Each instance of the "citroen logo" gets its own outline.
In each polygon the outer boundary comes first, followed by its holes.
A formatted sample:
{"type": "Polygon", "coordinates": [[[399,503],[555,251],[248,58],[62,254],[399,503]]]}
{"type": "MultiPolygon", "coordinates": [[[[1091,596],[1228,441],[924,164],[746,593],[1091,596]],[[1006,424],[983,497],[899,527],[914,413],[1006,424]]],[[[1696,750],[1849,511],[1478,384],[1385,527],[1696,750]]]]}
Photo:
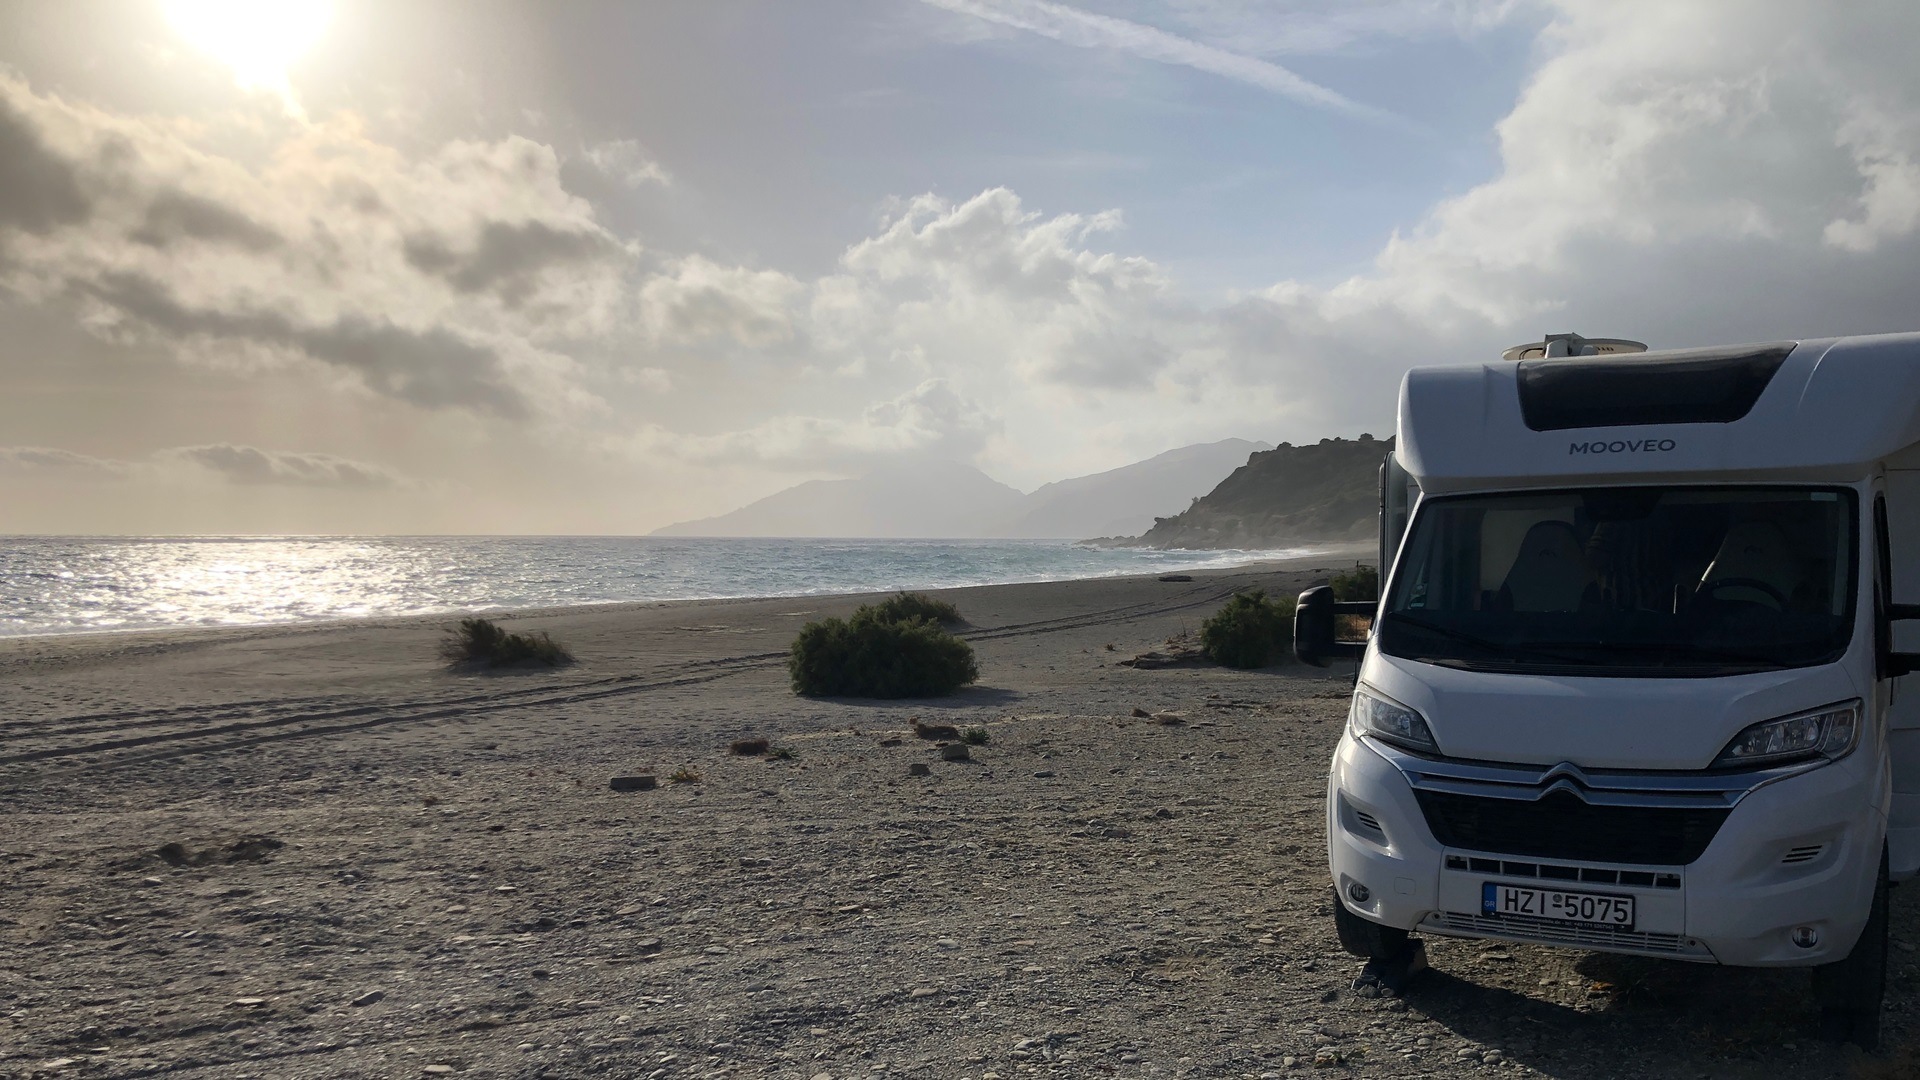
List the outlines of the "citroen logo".
{"type": "Polygon", "coordinates": [[[1576,766],[1569,762],[1562,762],[1551,769],[1541,778],[1545,786],[1538,798],[1543,799],[1559,792],[1563,792],[1585,801],[1588,782],[1586,775],[1576,766]]]}

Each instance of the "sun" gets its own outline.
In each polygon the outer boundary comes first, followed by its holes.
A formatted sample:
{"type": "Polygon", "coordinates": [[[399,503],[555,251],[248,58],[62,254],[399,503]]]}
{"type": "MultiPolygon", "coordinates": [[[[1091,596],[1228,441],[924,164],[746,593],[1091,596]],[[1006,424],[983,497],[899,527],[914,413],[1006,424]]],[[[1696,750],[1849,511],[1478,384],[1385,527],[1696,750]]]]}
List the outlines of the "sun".
{"type": "Polygon", "coordinates": [[[293,104],[287,68],[320,38],[332,16],[331,0],[164,0],[164,12],[175,31],[190,44],[231,69],[238,84],[243,88],[277,92],[293,104]]]}

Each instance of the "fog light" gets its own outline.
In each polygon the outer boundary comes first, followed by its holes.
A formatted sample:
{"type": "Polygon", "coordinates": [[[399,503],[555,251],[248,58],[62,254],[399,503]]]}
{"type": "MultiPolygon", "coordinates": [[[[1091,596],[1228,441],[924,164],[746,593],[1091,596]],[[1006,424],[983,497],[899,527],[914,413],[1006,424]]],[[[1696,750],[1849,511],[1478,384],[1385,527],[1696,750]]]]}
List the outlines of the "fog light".
{"type": "Polygon", "coordinates": [[[1357,882],[1350,882],[1346,890],[1348,898],[1356,904],[1366,904],[1370,899],[1370,890],[1365,886],[1357,882]]]}
{"type": "Polygon", "coordinates": [[[1805,949],[1815,948],[1819,941],[1818,931],[1814,927],[1806,926],[1800,926],[1793,929],[1790,934],[1790,939],[1795,946],[1805,949]]]}

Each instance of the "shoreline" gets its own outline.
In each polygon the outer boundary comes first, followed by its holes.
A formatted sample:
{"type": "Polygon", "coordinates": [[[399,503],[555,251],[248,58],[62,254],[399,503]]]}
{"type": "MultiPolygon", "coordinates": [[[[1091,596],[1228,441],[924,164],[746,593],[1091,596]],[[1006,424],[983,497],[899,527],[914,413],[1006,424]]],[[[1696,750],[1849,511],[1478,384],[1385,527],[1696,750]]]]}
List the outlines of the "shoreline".
{"type": "MultiPolygon", "coordinates": [[[[1269,569],[1284,570],[1315,560],[1355,558],[1366,562],[1375,549],[1370,543],[1337,543],[1283,558],[1259,558],[1223,566],[1175,568],[1145,573],[1113,572],[1080,577],[1031,578],[962,585],[903,586],[861,591],[803,591],[649,599],[608,600],[529,606],[499,605],[449,607],[430,611],[237,622],[41,630],[16,633],[0,630],[0,651],[12,642],[97,637],[123,638],[130,635],[264,632],[380,624],[474,616],[498,619],[544,618],[574,612],[584,613],[676,605],[722,604],[774,600],[830,600],[861,597],[876,598],[903,592],[947,593],[968,590],[1042,585],[1155,580],[1166,574],[1217,575],[1269,569]]],[[[261,537],[214,538],[254,540],[261,537]]],[[[116,539],[181,539],[140,537],[116,539]]]]}

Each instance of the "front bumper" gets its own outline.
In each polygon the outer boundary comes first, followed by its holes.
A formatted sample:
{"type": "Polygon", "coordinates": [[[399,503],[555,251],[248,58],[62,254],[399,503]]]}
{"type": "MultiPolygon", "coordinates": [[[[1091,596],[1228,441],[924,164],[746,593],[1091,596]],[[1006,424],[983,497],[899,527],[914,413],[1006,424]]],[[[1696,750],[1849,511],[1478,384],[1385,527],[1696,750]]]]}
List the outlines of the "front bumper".
{"type": "Polygon", "coordinates": [[[1701,856],[1685,866],[1655,867],[1446,848],[1434,838],[1407,776],[1368,741],[1347,733],[1338,745],[1330,774],[1327,810],[1330,870],[1342,903],[1363,918],[1389,926],[1453,936],[1492,938],[1745,966],[1806,966],[1833,962],[1847,955],[1865,924],[1877,875],[1885,829],[1874,777],[1857,756],[1757,787],[1740,798],[1701,856]],[[1482,885],[1488,881],[1635,897],[1636,923],[1630,931],[1481,914],[1482,885]],[[1810,926],[1818,939],[1811,947],[1794,944],[1793,931],[1810,926]],[[1571,871],[1577,880],[1541,880],[1571,871]],[[1366,900],[1356,903],[1354,885],[1364,886],[1366,900]]]}

